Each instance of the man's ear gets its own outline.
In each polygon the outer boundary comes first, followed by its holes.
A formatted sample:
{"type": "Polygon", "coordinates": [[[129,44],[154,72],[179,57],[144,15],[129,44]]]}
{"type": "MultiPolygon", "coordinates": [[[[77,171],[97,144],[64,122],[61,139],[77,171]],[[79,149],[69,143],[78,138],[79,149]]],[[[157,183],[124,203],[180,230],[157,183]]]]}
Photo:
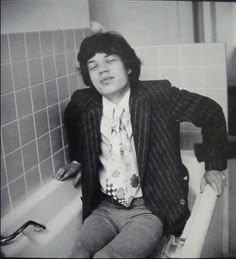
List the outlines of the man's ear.
{"type": "Polygon", "coordinates": [[[133,71],[130,69],[128,69],[128,75],[133,71]]]}

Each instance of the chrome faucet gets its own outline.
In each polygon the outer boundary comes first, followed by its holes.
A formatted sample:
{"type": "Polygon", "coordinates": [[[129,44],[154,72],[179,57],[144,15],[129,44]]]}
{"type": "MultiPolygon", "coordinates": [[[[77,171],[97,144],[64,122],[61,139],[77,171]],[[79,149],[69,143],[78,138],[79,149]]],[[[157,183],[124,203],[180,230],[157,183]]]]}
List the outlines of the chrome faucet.
{"type": "Polygon", "coordinates": [[[7,242],[15,238],[22,232],[24,231],[24,229],[31,225],[33,226],[35,231],[39,232],[47,228],[43,225],[34,221],[30,220],[25,223],[18,229],[10,235],[5,237],[1,236],[0,239],[0,246],[4,245],[7,242]]]}

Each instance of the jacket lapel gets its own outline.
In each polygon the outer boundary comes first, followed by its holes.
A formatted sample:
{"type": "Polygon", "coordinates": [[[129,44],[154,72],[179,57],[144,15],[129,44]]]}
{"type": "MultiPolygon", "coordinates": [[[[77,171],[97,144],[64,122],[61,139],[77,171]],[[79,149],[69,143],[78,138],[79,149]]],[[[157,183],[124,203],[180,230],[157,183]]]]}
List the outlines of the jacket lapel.
{"type": "Polygon", "coordinates": [[[84,133],[85,138],[84,140],[87,151],[85,155],[87,161],[88,161],[87,165],[89,165],[93,172],[96,172],[97,163],[100,150],[100,125],[102,113],[102,99],[99,95],[95,94],[88,104],[88,105],[85,112],[84,111],[83,120],[84,120],[83,124],[85,135],[84,133]]]}
{"type": "Polygon", "coordinates": [[[149,139],[150,121],[150,105],[147,99],[146,98],[145,94],[140,87],[137,86],[137,89],[131,90],[130,105],[131,120],[135,146],[138,166],[140,177],[141,182],[142,182],[146,165],[148,146],[149,139]]]}

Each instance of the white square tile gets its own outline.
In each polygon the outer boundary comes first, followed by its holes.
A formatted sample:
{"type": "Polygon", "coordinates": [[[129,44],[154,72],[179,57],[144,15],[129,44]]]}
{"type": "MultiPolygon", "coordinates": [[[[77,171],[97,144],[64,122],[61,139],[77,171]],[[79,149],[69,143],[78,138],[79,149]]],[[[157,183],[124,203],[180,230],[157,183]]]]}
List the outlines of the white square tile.
{"type": "Polygon", "coordinates": [[[159,70],[157,69],[145,68],[141,68],[141,71],[140,80],[158,80],[160,79],[159,70]]]}
{"type": "Polygon", "coordinates": [[[204,73],[203,84],[205,88],[209,89],[216,88],[223,89],[227,89],[227,82],[226,69],[224,66],[221,66],[217,67],[204,67],[204,73]]]}
{"type": "Polygon", "coordinates": [[[202,52],[203,45],[201,44],[185,44],[180,46],[180,61],[182,66],[185,67],[198,67],[203,65],[203,50],[202,52]]]}
{"type": "Polygon", "coordinates": [[[158,67],[159,58],[158,55],[158,47],[156,46],[144,46],[142,47],[136,47],[135,50],[136,54],[140,59],[144,67],[158,67]]]}
{"type": "Polygon", "coordinates": [[[226,64],[225,48],[225,44],[221,43],[217,43],[213,44],[204,44],[203,49],[203,58],[204,66],[225,66],[226,64]]]}
{"type": "Polygon", "coordinates": [[[198,88],[194,88],[188,89],[188,91],[199,94],[205,96],[207,96],[207,90],[208,89],[204,88],[196,87],[198,88]]]}
{"type": "Polygon", "coordinates": [[[159,46],[159,63],[160,67],[167,67],[171,66],[178,67],[180,63],[179,56],[179,45],[168,45],[164,46],[159,46]]]}
{"type": "Polygon", "coordinates": [[[201,68],[184,68],[183,67],[182,72],[183,88],[185,89],[198,88],[202,88],[203,86],[203,69],[201,68]]]}
{"type": "Polygon", "coordinates": [[[166,79],[170,81],[172,85],[173,85],[179,88],[182,88],[181,78],[180,69],[178,68],[160,68],[160,78],[162,79],[166,79]]]}

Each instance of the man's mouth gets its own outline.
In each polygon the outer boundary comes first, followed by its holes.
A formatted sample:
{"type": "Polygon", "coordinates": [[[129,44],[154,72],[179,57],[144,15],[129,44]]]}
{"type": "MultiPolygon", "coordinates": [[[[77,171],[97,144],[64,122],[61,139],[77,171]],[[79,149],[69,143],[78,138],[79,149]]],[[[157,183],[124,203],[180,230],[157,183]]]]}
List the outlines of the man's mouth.
{"type": "Polygon", "coordinates": [[[104,78],[101,80],[100,81],[101,84],[108,84],[112,81],[114,77],[108,77],[104,78]]]}

